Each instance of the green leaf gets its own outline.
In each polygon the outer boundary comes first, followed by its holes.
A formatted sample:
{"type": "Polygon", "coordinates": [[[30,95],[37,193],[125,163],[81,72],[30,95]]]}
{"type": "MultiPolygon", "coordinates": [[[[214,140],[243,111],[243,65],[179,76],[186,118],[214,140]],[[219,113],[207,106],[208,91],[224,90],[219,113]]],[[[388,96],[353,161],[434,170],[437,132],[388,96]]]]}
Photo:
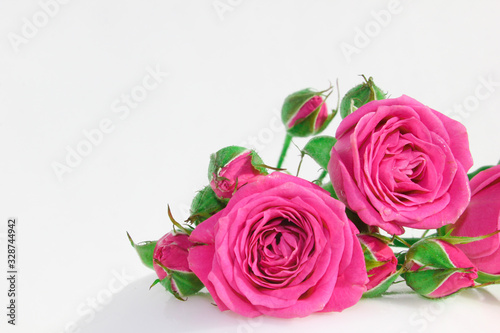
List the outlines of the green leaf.
{"type": "Polygon", "coordinates": [[[367,79],[363,76],[365,82],[361,84],[356,86],[347,92],[343,98],[340,105],[340,113],[342,118],[344,118],[355,111],[362,106],[366,104],[371,101],[377,100],[381,100],[386,98],[386,94],[378,87],[374,83],[372,78],[367,79]]]}
{"type": "Polygon", "coordinates": [[[500,274],[498,275],[485,273],[480,271],[478,271],[478,277],[475,281],[478,283],[482,284],[489,283],[500,283],[500,274]]]}
{"type": "Polygon", "coordinates": [[[363,298],[371,298],[378,297],[385,293],[388,289],[400,275],[401,274],[399,271],[391,275],[384,280],[377,286],[371,289],[363,294],[363,298]]]}
{"type": "Polygon", "coordinates": [[[153,254],[157,241],[147,241],[138,243],[138,244],[134,243],[134,242],[128,232],[127,231],[127,235],[129,240],[131,244],[135,249],[139,256],[142,262],[148,267],[152,269],[153,269],[153,254]]]}
{"type": "Polygon", "coordinates": [[[211,187],[212,186],[206,186],[205,188],[198,192],[191,203],[190,214],[191,214],[187,221],[193,222],[196,226],[225,207],[224,203],[218,199],[211,187]]]}
{"type": "Polygon", "coordinates": [[[330,154],[332,149],[336,142],[336,138],[329,136],[316,136],[309,140],[309,141],[304,148],[302,152],[312,157],[323,169],[327,170],[328,165],[330,158],[330,154]]]}
{"type": "Polygon", "coordinates": [[[473,172],[468,174],[468,177],[470,181],[474,176],[475,176],[482,171],[486,170],[494,166],[492,165],[487,165],[489,166],[484,166],[479,168],[473,172]]]}

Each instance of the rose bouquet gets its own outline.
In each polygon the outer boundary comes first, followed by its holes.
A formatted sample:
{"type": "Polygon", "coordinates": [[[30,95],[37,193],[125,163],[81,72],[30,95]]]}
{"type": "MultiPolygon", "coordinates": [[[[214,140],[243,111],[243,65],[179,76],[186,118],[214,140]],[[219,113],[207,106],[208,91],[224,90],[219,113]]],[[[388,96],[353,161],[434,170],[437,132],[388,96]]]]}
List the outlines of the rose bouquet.
{"type": "Polygon", "coordinates": [[[333,89],[322,91],[305,89],[289,95],[283,103],[282,119],[287,131],[283,149],[275,167],[266,164],[255,151],[242,147],[232,146],[221,149],[211,156],[208,169],[208,183],[193,199],[189,216],[181,223],[175,220],[169,208],[168,214],[174,228],[157,241],[136,243],[129,238],[144,264],[153,269],[158,277],[151,286],[159,284],[181,301],[206,288],[221,311],[230,310],[248,317],[263,315],[286,318],[306,316],[315,312],[341,311],[355,304],[363,297],[380,297],[395,283],[402,280],[419,295],[429,298],[447,297],[467,288],[477,288],[500,282],[500,166],[488,166],[468,175],[472,162],[466,129],[463,125],[407,96],[390,99],[369,77],[365,82],[351,89],[340,102],[338,110],[328,111],[326,101],[333,89]],[[320,177],[310,181],[291,174],[282,168],[288,148],[294,137],[312,137],[301,150],[301,156],[310,155],[322,169],[320,177]],[[334,136],[320,135],[338,112],[342,118],[334,136]],[[421,237],[402,237],[408,228],[424,230],[421,237]]]}

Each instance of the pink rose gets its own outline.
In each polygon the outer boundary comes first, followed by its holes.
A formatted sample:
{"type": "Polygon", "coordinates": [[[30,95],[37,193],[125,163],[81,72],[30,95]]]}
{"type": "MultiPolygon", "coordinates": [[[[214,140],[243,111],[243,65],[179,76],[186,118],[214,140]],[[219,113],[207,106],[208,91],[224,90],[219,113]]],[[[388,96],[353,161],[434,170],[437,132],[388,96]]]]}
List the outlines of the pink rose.
{"type": "MultiPolygon", "coordinates": [[[[189,236],[185,234],[174,234],[170,232],[158,240],[153,253],[153,260],[157,260],[165,267],[172,270],[183,272],[190,272],[188,261],[188,248],[194,245],[188,238],[189,236]]],[[[166,271],[154,261],[153,267],[157,275],[160,280],[164,279],[167,275],[166,271]]]]}
{"type": "Polygon", "coordinates": [[[201,244],[189,250],[189,266],[205,285],[221,310],[231,310],[247,317],[266,315],[285,318],[306,316],[314,312],[340,311],[355,304],[365,290],[367,279],[362,249],[356,237],[357,230],[347,218],[343,204],[329,196],[328,192],[301,178],[277,172],[267,176],[259,176],[238,190],[225,208],[196,227],[189,240],[201,244]]]}
{"type": "Polygon", "coordinates": [[[466,172],[472,165],[466,129],[463,125],[407,96],[397,98],[370,102],[346,117],[340,124],[336,134],[337,142],[332,150],[328,169],[332,183],[339,198],[367,224],[380,227],[391,234],[402,234],[405,227],[424,229],[437,228],[455,222],[465,209],[470,199],[470,190],[466,172]]]}
{"type": "Polygon", "coordinates": [[[364,251],[365,260],[367,263],[367,273],[369,278],[369,282],[367,285],[367,291],[379,286],[395,274],[397,270],[397,260],[391,248],[384,242],[378,238],[367,234],[359,234],[358,238],[364,251]]]}
{"type": "MultiPolygon", "coordinates": [[[[500,229],[500,165],[482,171],[471,179],[470,185],[472,193],[471,202],[463,214],[452,228],[454,228],[451,235],[456,236],[475,237],[489,234],[500,229]]],[[[457,245],[482,272],[493,274],[500,274],[500,234],[496,234],[485,239],[466,244],[457,245]]]]}

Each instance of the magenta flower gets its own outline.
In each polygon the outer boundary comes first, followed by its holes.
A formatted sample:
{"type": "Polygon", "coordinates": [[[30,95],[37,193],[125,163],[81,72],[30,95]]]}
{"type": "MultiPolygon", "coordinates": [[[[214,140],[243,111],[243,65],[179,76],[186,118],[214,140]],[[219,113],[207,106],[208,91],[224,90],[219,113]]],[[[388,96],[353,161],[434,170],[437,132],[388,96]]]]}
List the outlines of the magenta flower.
{"type": "Polygon", "coordinates": [[[345,215],[345,207],[321,188],[300,178],[276,172],[268,176],[256,177],[235,193],[225,208],[196,227],[189,240],[200,244],[189,251],[189,262],[191,270],[200,278],[221,310],[231,310],[247,317],[266,315],[285,318],[306,316],[314,312],[340,311],[357,303],[365,289],[367,278],[362,249],[356,237],[357,230],[345,215]]]}
{"type": "Polygon", "coordinates": [[[368,225],[378,226],[391,234],[402,234],[405,227],[424,229],[438,228],[455,222],[465,209],[470,199],[469,183],[466,172],[472,165],[466,129],[463,125],[407,96],[397,98],[370,102],[343,119],[336,133],[337,142],[332,150],[328,171],[338,197],[368,225]]]}
{"type": "MultiPolygon", "coordinates": [[[[476,237],[489,234],[494,232],[500,230],[500,164],[479,173],[471,180],[470,184],[472,193],[471,202],[463,214],[453,227],[452,236],[476,237]]],[[[487,238],[466,244],[457,245],[477,267],[480,271],[491,274],[500,275],[500,233],[487,238]]]]}

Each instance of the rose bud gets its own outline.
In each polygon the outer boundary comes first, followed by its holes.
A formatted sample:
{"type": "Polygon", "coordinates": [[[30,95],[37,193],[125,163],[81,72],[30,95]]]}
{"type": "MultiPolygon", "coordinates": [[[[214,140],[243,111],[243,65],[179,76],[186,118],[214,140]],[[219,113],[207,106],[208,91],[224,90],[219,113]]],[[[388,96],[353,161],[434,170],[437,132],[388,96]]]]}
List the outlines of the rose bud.
{"type": "Polygon", "coordinates": [[[285,100],[282,109],[282,120],[287,130],[288,135],[298,137],[304,137],[317,134],[324,130],[333,118],[335,112],[329,115],[325,101],[328,95],[324,98],[321,96],[326,92],[332,89],[330,88],[325,91],[317,92],[308,88],[289,95],[285,100]]]}
{"type": "MultiPolygon", "coordinates": [[[[472,237],[476,237],[493,233],[500,230],[500,164],[480,172],[470,180],[471,194],[471,200],[469,205],[465,211],[454,225],[447,227],[448,230],[452,229],[451,236],[472,237]]],[[[486,238],[465,244],[457,245],[467,256],[480,272],[478,282],[482,283],[496,281],[500,281],[500,234],[495,234],[486,238]]]]}
{"type": "Polygon", "coordinates": [[[165,288],[177,298],[181,299],[186,296],[192,295],[202,289],[203,285],[193,272],[190,270],[188,262],[188,249],[193,246],[187,234],[170,232],[157,241],[153,254],[153,266],[158,278],[153,284],[154,285],[158,283],[162,284],[165,288]]]}
{"type": "Polygon", "coordinates": [[[267,172],[261,159],[255,151],[236,146],[230,146],[220,150],[214,154],[211,155],[208,175],[211,187],[218,198],[226,201],[231,198],[235,191],[257,175],[266,175],[267,172]]]}
{"type": "Polygon", "coordinates": [[[340,113],[342,118],[344,118],[348,115],[352,113],[360,107],[366,104],[371,101],[377,100],[381,100],[386,98],[386,94],[378,87],[374,84],[372,76],[368,79],[363,75],[365,82],[361,84],[356,86],[347,92],[347,93],[343,98],[340,105],[340,113]]]}
{"type": "Polygon", "coordinates": [[[402,274],[408,286],[421,295],[428,298],[439,298],[451,295],[463,288],[471,287],[475,285],[474,281],[478,276],[477,269],[471,262],[463,252],[454,245],[439,239],[423,239],[414,244],[407,253],[404,268],[406,272],[402,274]]]}
{"type": "Polygon", "coordinates": [[[375,297],[380,295],[387,290],[394,281],[399,275],[397,272],[397,260],[392,250],[385,241],[378,237],[366,234],[359,234],[358,238],[361,244],[363,250],[369,282],[366,286],[368,291],[364,293],[363,297],[375,297]]]}

